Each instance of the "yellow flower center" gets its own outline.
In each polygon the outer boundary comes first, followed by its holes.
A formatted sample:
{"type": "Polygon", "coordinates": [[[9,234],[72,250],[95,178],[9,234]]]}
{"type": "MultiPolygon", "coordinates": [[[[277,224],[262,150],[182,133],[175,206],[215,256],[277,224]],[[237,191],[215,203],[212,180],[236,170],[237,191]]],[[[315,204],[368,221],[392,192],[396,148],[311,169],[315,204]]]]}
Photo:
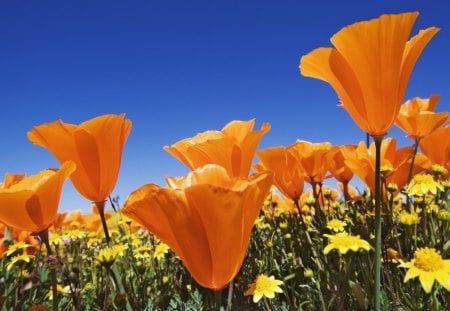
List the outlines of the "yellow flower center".
{"type": "Polygon", "coordinates": [[[344,227],[346,226],[346,223],[343,221],[336,219],[331,219],[327,224],[327,228],[334,231],[335,232],[344,231],[344,227]]]}
{"type": "Polygon", "coordinates": [[[443,267],[444,263],[440,254],[433,248],[421,248],[415,251],[415,258],[414,265],[418,268],[424,271],[435,271],[439,270],[443,267]]]}
{"type": "Polygon", "coordinates": [[[256,283],[256,287],[255,292],[263,293],[270,292],[274,291],[274,288],[278,286],[277,285],[275,281],[274,283],[274,279],[272,279],[264,275],[259,275],[257,278],[256,283]]]}

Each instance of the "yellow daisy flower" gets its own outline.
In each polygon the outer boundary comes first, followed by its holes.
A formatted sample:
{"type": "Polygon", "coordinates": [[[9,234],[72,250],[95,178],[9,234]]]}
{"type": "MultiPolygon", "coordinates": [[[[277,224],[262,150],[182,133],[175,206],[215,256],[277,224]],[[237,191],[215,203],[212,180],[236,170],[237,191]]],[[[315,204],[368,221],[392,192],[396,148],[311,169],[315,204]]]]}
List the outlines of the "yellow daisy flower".
{"type": "Polygon", "coordinates": [[[329,239],[329,244],[324,248],[323,252],[326,256],[331,250],[336,249],[341,254],[346,254],[350,250],[355,252],[360,250],[360,249],[368,251],[368,250],[372,249],[371,245],[367,241],[362,239],[358,236],[352,236],[345,232],[340,232],[333,235],[325,234],[323,235],[329,239]]]}
{"type": "Polygon", "coordinates": [[[9,256],[19,250],[25,249],[31,246],[31,245],[24,242],[25,241],[20,241],[18,242],[13,244],[9,246],[5,254],[7,255],[5,256],[9,256]]]}
{"type": "Polygon", "coordinates": [[[327,228],[335,232],[340,232],[345,230],[345,228],[344,227],[348,224],[344,221],[342,221],[338,219],[333,219],[329,221],[326,226],[327,228]]]}
{"type": "Polygon", "coordinates": [[[431,172],[435,175],[437,176],[442,175],[445,171],[445,167],[442,166],[438,164],[433,164],[430,168],[431,172]]]}
{"type": "Polygon", "coordinates": [[[140,259],[149,258],[151,257],[152,248],[149,246],[141,246],[134,249],[134,256],[136,259],[140,259]]]}
{"type": "Polygon", "coordinates": [[[409,262],[401,263],[398,267],[408,268],[404,280],[405,284],[409,280],[418,277],[423,289],[427,293],[431,292],[435,279],[440,284],[448,291],[450,291],[450,260],[443,260],[439,252],[432,248],[424,247],[426,248],[418,248],[415,252],[414,259],[409,262]]]}
{"type": "Polygon", "coordinates": [[[434,179],[432,175],[428,174],[418,174],[413,177],[410,182],[407,188],[407,191],[409,195],[423,196],[429,192],[436,195],[438,189],[440,190],[444,190],[444,187],[436,181],[434,179]]]}
{"type": "Polygon", "coordinates": [[[24,262],[28,263],[36,256],[24,253],[23,254],[16,256],[13,257],[6,266],[7,271],[11,270],[14,265],[20,262],[24,262]]]}
{"type": "Polygon", "coordinates": [[[414,213],[409,213],[405,211],[402,211],[399,216],[399,220],[402,224],[407,225],[409,226],[418,224],[420,222],[420,218],[417,213],[413,212],[414,213]]]}
{"type": "Polygon", "coordinates": [[[111,247],[105,248],[100,250],[96,258],[98,262],[102,265],[106,267],[110,267],[118,257],[123,255],[124,249],[122,249],[124,248],[117,245],[111,247]]]}
{"type": "Polygon", "coordinates": [[[156,247],[154,253],[154,258],[158,259],[162,259],[164,256],[164,254],[166,254],[170,248],[169,246],[164,243],[160,242],[156,247]]]}
{"type": "Polygon", "coordinates": [[[263,274],[257,276],[255,282],[251,284],[248,289],[244,294],[246,296],[253,295],[253,303],[257,303],[263,296],[271,299],[275,297],[275,293],[281,293],[284,291],[278,286],[283,284],[283,282],[274,278],[274,276],[269,277],[263,274]]]}

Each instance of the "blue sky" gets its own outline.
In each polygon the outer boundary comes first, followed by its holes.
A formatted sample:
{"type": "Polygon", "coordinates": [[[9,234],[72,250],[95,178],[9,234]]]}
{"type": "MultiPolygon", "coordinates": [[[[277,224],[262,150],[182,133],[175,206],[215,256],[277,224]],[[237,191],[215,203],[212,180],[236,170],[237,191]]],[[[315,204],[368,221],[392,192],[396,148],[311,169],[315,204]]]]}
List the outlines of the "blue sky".
{"type": "MultiPolygon", "coordinates": [[[[449,111],[450,89],[448,74],[450,70],[450,4],[445,0],[274,1],[258,0],[197,1],[167,0],[96,1],[91,0],[65,1],[1,0],[0,5],[0,136],[2,148],[0,154],[0,177],[7,172],[33,174],[45,168],[60,166],[48,151],[29,142],[25,135],[32,126],[58,119],[71,123],[79,123],[100,114],[124,112],[133,123],[132,131],[125,147],[119,179],[113,195],[119,195],[122,203],[130,192],[146,183],[164,184],[164,177],[183,175],[189,171],[161,147],[209,129],[220,129],[231,120],[255,118],[258,129],[263,122],[270,122],[273,128],[261,140],[260,149],[277,145],[288,145],[299,139],[315,142],[329,141],[334,144],[357,143],[366,137],[353,123],[345,111],[337,107],[338,99],[331,87],[323,82],[301,76],[298,69],[299,58],[315,48],[330,45],[329,38],[342,27],[357,21],[378,17],[381,13],[420,12],[413,34],[424,27],[437,26],[442,29],[427,47],[418,62],[411,78],[405,99],[441,94],[437,111],[449,111]]],[[[89,210],[90,203],[75,192],[68,180],[62,193],[60,210],[89,210]]],[[[390,135],[399,139],[401,145],[411,144],[398,129],[392,129],[390,135]]]]}

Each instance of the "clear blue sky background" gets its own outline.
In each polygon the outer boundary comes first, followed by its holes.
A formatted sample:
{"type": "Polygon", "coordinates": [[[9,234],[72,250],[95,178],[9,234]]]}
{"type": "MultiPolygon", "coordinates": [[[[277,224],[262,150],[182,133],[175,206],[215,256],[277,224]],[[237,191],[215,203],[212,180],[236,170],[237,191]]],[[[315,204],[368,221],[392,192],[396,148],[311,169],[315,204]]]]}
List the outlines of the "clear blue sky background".
{"type": "MultiPolygon", "coordinates": [[[[381,13],[397,13],[416,10],[420,12],[413,34],[423,27],[438,26],[441,30],[424,51],[411,78],[405,99],[416,96],[427,97],[435,93],[442,95],[437,110],[448,111],[450,96],[449,74],[450,70],[450,3],[445,0],[376,0],[341,1],[248,0],[206,1],[159,0],[100,1],[0,0],[0,15],[0,177],[7,172],[33,174],[45,168],[60,166],[48,151],[29,142],[25,135],[32,126],[62,118],[65,122],[78,123],[101,114],[124,112],[133,122],[133,128],[124,151],[121,172],[113,195],[119,195],[122,203],[131,191],[148,182],[164,184],[164,177],[182,175],[189,171],[161,147],[208,129],[220,129],[230,120],[256,118],[257,128],[264,122],[272,123],[272,130],[263,137],[259,148],[292,144],[297,138],[316,142],[329,141],[334,144],[357,143],[366,137],[353,123],[344,110],[336,107],[338,99],[331,87],[324,82],[300,76],[298,66],[300,57],[315,48],[330,45],[329,38],[342,27],[357,21],[378,17],[381,13]]],[[[89,210],[90,203],[75,192],[71,184],[67,181],[61,199],[60,210],[89,210]]],[[[404,145],[412,143],[398,129],[389,132],[404,145]]]]}

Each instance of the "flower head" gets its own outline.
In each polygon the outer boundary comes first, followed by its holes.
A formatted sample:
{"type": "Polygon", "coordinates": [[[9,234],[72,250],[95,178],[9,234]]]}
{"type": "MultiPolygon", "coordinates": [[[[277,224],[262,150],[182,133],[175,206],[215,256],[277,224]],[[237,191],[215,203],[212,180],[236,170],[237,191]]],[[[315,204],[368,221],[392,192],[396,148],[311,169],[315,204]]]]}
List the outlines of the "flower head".
{"type": "Polygon", "coordinates": [[[434,284],[435,280],[440,284],[448,291],[450,291],[450,260],[444,260],[439,253],[433,248],[424,247],[426,248],[418,248],[415,252],[414,259],[409,262],[401,263],[398,267],[407,268],[408,270],[404,279],[405,284],[409,280],[418,277],[423,289],[426,293],[430,293],[434,284]]]}
{"type": "Polygon", "coordinates": [[[253,295],[253,302],[256,303],[262,298],[265,297],[271,299],[275,297],[275,293],[282,293],[283,291],[279,286],[283,284],[283,282],[279,280],[276,280],[274,276],[269,276],[262,274],[257,276],[255,282],[249,285],[248,290],[243,294],[247,296],[249,295],[253,295]]]}
{"type": "Polygon", "coordinates": [[[306,76],[324,80],[332,86],[338,95],[342,106],[361,129],[373,136],[380,136],[385,135],[396,119],[405,93],[408,81],[417,60],[425,47],[439,29],[432,27],[422,30],[408,41],[411,32],[419,12],[410,12],[399,14],[386,14],[374,19],[355,23],[342,29],[332,36],[331,41],[334,48],[319,48],[302,57],[300,64],[301,73],[306,76]]]}
{"type": "Polygon", "coordinates": [[[160,242],[156,247],[154,253],[154,258],[159,259],[165,258],[164,257],[164,256],[170,249],[170,248],[167,244],[160,242]]]}
{"type": "Polygon", "coordinates": [[[399,220],[402,224],[407,225],[409,226],[418,224],[420,222],[420,218],[417,213],[413,212],[414,213],[409,213],[405,211],[402,211],[399,216],[399,220]]]}
{"type": "Polygon", "coordinates": [[[235,120],[230,122],[220,131],[208,131],[200,133],[193,137],[184,139],[175,143],[171,146],[165,146],[164,149],[175,157],[188,167],[193,170],[207,164],[217,164],[223,166],[227,171],[230,176],[246,178],[249,174],[254,154],[261,138],[264,134],[270,130],[270,124],[264,123],[260,130],[253,131],[255,120],[243,121],[239,121],[235,120]]]}
{"type": "Polygon", "coordinates": [[[418,98],[418,97],[409,100],[401,106],[399,113],[396,120],[396,125],[409,135],[409,137],[418,140],[428,135],[441,126],[450,120],[450,116],[448,112],[441,112],[439,113],[432,111],[439,98],[437,95],[433,95],[427,99],[418,98]]]}
{"type": "Polygon", "coordinates": [[[408,194],[411,195],[422,196],[428,193],[436,194],[438,190],[444,190],[444,188],[439,182],[435,181],[432,175],[428,174],[418,174],[413,177],[408,186],[407,189],[408,194]]]}
{"type": "Polygon", "coordinates": [[[141,223],[172,249],[180,258],[195,280],[202,286],[213,289],[222,289],[238,273],[245,255],[253,225],[272,183],[272,174],[268,172],[262,172],[246,178],[232,178],[224,167],[210,164],[193,171],[186,176],[179,178],[166,178],[169,186],[164,188],[154,184],[146,184],[129,195],[122,210],[123,214],[141,223]]]}
{"type": "Polygon", "coordinates": [[[282,146],[268,148],[258,151],[256,154],[260,162],[253,167],[258,171],[263,171],[268,170],[274,172],[274,184],[286,197],[291,199],[294,201],[298,200],[303,191],[304,185],[304,174],[300,164],[286,147],[282,146]]]}
{"type": "Polygon", "coordinates": [[[14,266],[18,263],[24,262],[28,263],[36,256],[25,253],[23,253],[23,254],[15,256],[11,258],[6,266],[7,270],[9,271],[14,266]]]}
{"type": "Polygon", "coordinates": [[[119,256],[123,256],[124,252],[124,247],[119,245],[115,245],[115,246],[104,248],[100,250],[96,257],[97,261],[103,266],[108,268],[109,267],[110,267],[119,256]]]}
{"type": "Polygon", "coordinates": [[[336,249],[341,254],[346,254],[350,250],[355,252],[360,250],[364,250],[368,251],[372,248],[370,244],[365,240],[362,239],[358,236],[352,236],[345,232],[341,232],[333,235],[325,234],[323,235],[329,239],[329,244],[324,248],[323,252],[326,256],[331,250],[336,249]]]}
{"type": "Polygon", "coordinates": [[[17,228],[26,231],[38,233],[49,228],[57,214],[61,190],[65,181],[75,170],[75,164],[70,161],[66,161],[59,170],[51,169],[46,169],[36,174],[22,179],[8,188],[0,188],[0,220],[9,226],[17,228]]]}
{"type": "Polygon", "coordinates": [[[342,221],[338,219],[333,219],[329,221],[326,226],[327,228],[335,232],[340,232],[345,230],[345,228],[344,227],[348,224],[344,221],[342,221]]]}
{"type": "Polygon", "coordinates": [[[6,252],[5,251],[6,256],[9,256],[15,253],[19,250],[26,249],[31,246],[31,245],[23,241],[19,241],[19,242],[13,244],[9,246],[6,252]]]}
{"type": "Polygon", "coordinates": [[[77,125],[66,123],[60,120],[33,127],[27,134],[29,140],[35,144],[48,149],[61,163],[68,160],[74,161],[78,168],[71,177],[71,180],[78,192],[86,198],[94,202],[102,202],[110,195],[114,188],[118,175],[123,147],[131,129],[131,121],[125,118],[125,114],[115,115],[108,114],[96,117],[77,125]]]}
{"type": "Polygon", "coordinates": [[[450,125],[446,125],[439,128],[434,131],[428,135],[419,140],[419,144],[420,148],[425,155],[434,163],[440,164],[450,170],[450,125]],[[440,148],[436,148],[437,145],[440,148]]]}

